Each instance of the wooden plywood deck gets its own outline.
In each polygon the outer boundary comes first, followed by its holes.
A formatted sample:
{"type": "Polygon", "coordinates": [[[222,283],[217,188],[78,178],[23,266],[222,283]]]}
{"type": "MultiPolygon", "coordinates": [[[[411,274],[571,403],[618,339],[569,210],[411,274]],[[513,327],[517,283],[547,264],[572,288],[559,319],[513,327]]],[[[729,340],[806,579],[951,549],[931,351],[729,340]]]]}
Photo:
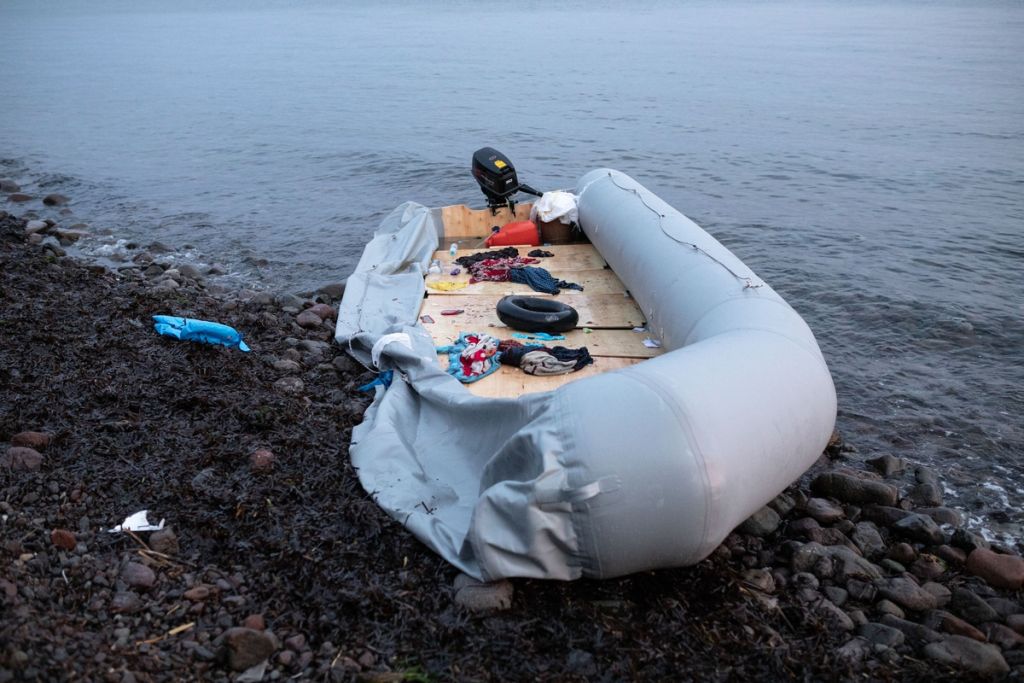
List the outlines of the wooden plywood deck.
{"type": "MultiPolygon", "coordinates": [[[[581,316],[577,328],[565,334],[566,340],[548,343],[573,348],[586,346],[596,362],[575,373],[555,376],[531,376],[514,367],[503,367],[484,379],[465,385],[475,395],[486,397],[515,397],[529,393],[549,391],[575,380],[626,367],[662,353],[661,349],[647,347],[643,342],[649,335],[632,331],[645,324],[644,316],[619,279],[591,244],[569,244],[541,247],[555,256],[540,259],[536,266],[547,269],[555,278],[583,285],[585,291],[563,290],[556,298],[575,308],[581,316]]],[[[470,284],[464,268],[458,276],[449,275],[453,258],[447,251],[437,251],[434,256],[445,266],[442,275],[428,275],[428,282],[455,282],[467,286],[445,291],[428,288],[420,312],[424,326],[431,334],[437,346],[450,345],[462,332],[480,332],[509,340],[516,331],[505,326],[496,316],[495,305],[500,298],[511,293],[543,297],[549,296],[515,283],[485,282],[470,284]],[[441,310],[462,309],[458,315],[443,316],[441,310]]],[[[473,210],[461,205],[442,209],[446,243],[477,244],[490,233],[490,225],[507,223],[509,216],[492,216],[489,210],[473,210]]],[[[518,205],[516,220],[528,219],[529,205],[518,205]]],[[[459,249],[455,258],[488,250],[482,247],[478,249],[459,249]]],[[[447,354],[438,354],[440,367],[447,367],[447,354]]],[[[520,254],[524,256],[534,247],[519,247],[520,254]]],[[[510,214],[505,208],[498,213],[510,214]]]]}

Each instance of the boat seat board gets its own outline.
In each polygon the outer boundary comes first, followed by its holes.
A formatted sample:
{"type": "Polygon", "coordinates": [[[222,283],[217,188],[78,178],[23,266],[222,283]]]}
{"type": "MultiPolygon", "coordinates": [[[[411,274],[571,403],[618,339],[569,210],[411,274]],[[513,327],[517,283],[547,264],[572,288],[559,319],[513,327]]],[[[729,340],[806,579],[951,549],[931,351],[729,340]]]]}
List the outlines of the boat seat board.
{"type": "MultiPolygon", "coordinates": [[[[576,372],[563,375],[547,376],[537,376],[526,374],[519,367],[503,366],[492,374],[475,382],[464,385],[469,392],[477,396],[491,398],[516,397],[531,393],[550,391],[570,382],[610,371],[624,368],[641,361],[643,359],[617,358],[596,358],[594,363],[576,372]]],[[[448,354],[438,354],[439,363],[444,370],[448,367],[448,354]]]]}
{"type": "MultiPolygon", "coordinates": [[[[532,265],[544,268],[555,274],[567,271],[590,270],[600,270],[606,268],[606,261],[594,247],[588,243],[579,244],[553,245],[539,247],[554,254],[554,257],[539,258],[537,263],[532,265]]],[[[447,265],[454,260],[447,251],[436,251],[432,257],[447,265]]],[[[468,249],[458,249],[455,258],[475,254],[489,249],[485,247],[468,249]]],[[[526,256],[528,252],[538,247],[522,246],[518,248],[522,256],[526,256]]]]}
{"type": "MultiPolygon", "coordinates": [[[[645,324],[644,316],[633,299],[623,294],[595,294],[589,295],[584,292],[563,291],[557,299],[576,309],[579,314],[578,328],[600,329],[609,328],[631,329],[645,324]]],[[[447,309],[463,309],[464,313],[458,315],[463,326],[476,331],[485,331],[490,327],[505,327],[497,316],[495,308],[496,300],[492,297],[451,294],[442,296],[428,295],[421,306],[420,315],[429,315],[436,321],[445,319],[440,312],[447,309]]]]}
{"type": "MultiPolygon", "coordinates": [[[[470,284],[468,271],[463,270],[459,275],[453,276],[445,274],[427,276],[427,290],[430,295],[474,295],[489,296],[495,300],[508,294],[522,294],[541,297],[549,297],[553,295],[535,291],[528,285],[519,283],[484,281],[470,284]],[[459,289],[445,291],[432,289],[430,284],[435,281],[442,283],[453,282],[466,285],[459,289]]],[[[552,276],[559,280],[565,280],[583,286],[585,294],[626,294],[625,286],[611,270],[567,271],[550,270],[552,276]]]]}
{"type": "Polygon", "coordinates": [[[491,234],[493,225],[501,226],[509,222],[529,220],[532,203],[522,203],[516,205],[514,214],[506,207],[499,208],[494,215],[490,209],[473,209],[463,204],[444,207],[440,209],[444,232],[444,239],[448,241],[460,238],[485,238],[491,234]]]}

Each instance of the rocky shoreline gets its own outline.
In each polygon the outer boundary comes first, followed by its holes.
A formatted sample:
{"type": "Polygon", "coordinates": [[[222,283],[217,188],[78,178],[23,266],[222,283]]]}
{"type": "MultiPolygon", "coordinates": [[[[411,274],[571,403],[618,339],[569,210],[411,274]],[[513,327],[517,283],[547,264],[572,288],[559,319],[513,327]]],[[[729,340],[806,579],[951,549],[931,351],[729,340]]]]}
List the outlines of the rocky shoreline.
{"type": "Polygon", "coordinates": [[[484,586],[465,580],[381,512],[359,485],[346,454],[350,434],[370,399],[357,388],[373,378],[330,342],[341,285],[295,295],[222,288],[153,249],[140,249],[116,271],[65,256],[65,247],[82,237],[83,228],[0,214],[1,385],[5,387],[0,416],[0,680],[205,680],[752,680],[915,680],[1024,678],[1024,562],[1018,549],[993,545],[963,527],[959,512],[943,506],[944,488],[937,473],[892,454],[863,463],[837,435],[811,472],[737,529],[713,555],[695,567],[595,582],[516,581],[484,586]],[[222,321],[242,332],[253,353],[175,341],[154,334],[149,316],[162,313],[222,321]],[[127,534],[106,531],[141,508],[168,524],[162,531],[127,534]]]}

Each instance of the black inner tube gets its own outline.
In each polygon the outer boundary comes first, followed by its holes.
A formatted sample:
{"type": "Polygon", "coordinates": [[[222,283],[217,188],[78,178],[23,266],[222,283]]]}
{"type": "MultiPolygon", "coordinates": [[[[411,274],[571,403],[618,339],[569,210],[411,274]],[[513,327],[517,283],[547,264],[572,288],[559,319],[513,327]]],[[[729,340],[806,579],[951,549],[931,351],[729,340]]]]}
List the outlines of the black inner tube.
{"type": "Polygon", "coordinates": [[[496,307],[498,317],[503,323],[514,329],[527,332],[561,333],[575,328],[580,317],[574,308],[555,299],[514,295],[501,298],[496,307]]]}

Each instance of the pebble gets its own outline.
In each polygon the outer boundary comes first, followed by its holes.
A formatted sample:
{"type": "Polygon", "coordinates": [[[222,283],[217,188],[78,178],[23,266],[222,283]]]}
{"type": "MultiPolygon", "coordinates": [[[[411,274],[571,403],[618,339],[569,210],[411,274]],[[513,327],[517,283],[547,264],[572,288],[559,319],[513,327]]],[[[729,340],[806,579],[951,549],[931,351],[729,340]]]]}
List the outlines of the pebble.
{"type": "Polygon", "coordinates": [[[119,592],[115,594],[111,601],[110,610],[115,613],[133,613],[139,611],[143,606],[143,602],[135,592],[125,591],[127,592],[119,592]]]}
{"type": "Polygon", "coordinates": [[[49,446],[52,437],[48,433],[32,431],[25,431],[15,434],[11,439],[11,446],[31,448],[37,451],[44,451],[49,446]]]}
{"type": "Polygon", "coordinates": [[[485,612],[505,610],[511,608],[513,593],[513,586],[509,581],[504,580],[488,583],[482,583],[463,574],[456,578],[455,587],[455,604],[471,611],[478,612],[485,612]]]}
{"type": "Polygon", "coordinates": [[[985,600],[997,613],[1004,620],[1009,617],[1024,612],[1020,603],[1005,598],[997,597],[993,597],[985,600]]]}
{"type": "Polygon", "coordinates": [[[978,642],[972,639],[961,636],[951,635],[938,642],[930,643],[923,648],[923,653],[927,658],[940,663],[956,667],[980,676],[996,676],[1009,672],[1009,667],[999,650],[994,646],[978,642]]]}
{"type": "Polygon", "coordinates": [[[807,536],[812,529],[821,529],[820,525],[817,520],[816,520],[811,517],[804,517],[789,523],[787,528],[788,532],[791,536],[807,536]]]}
{"type": "Polygon", "coordinates": [[[1024,584],[1024,558],[1012,555],[998,554],[991,550],[983,548],[977,548],[971,552],[966,561],[965,567],[970,573],[983,579],[991,586],[1014,591],[1019,590],[1024,584]]]}
{"type": "Polygon", "coordinates": [[[18,446],[14,446],[7,449],[4,455],[0,456],[0,467],[4,467],[16,471],[38,471],[43,461],[43,456],[37,451],[31,448],[18,446]]]}
{"type": "Polygon", "coordinates": [[[64,529],[54,529],[51,533],[51,543],[55,546],[67,551],[74,551],[77,541],[72,531],[64,529]]]}
{"type": "Polygon", "coordinates": [[[301,634],[297,634],[288,638],[284,642],[284,646],[288,649],[293,651],[296,653],[302,652],[306,647],[307,641],[305,635],[301,634]]]}
{"type": "Polygon", "coordinates": [[[765,506],[753,514],[739,526],[738,530],[742,533],[760,537],[768,535],[774,532],[781,523],[781,518],[778,513],[769,506],[765,506]]]}
{"type": "Polygon", "coordinates": [[[0,192],[8,193],[19,192],[21,188],[17,183],[9,179],[0,179],[0,192]]]}
{"type": "Polygon", "coordinates": [[[1007,625],[1019,633],[1024,634],[1024,614],[1015,614],[1007,617],[1006,620],[1007,625]]]}
{"type": "Polygon", "coordinates": [[[980,597],[970,590],[959,586],[953,590],[949,608],[956,614],[972,624],[978,625],[986,622],[998,620],[998,613],[980,597]]]}
{"type": "Polygon", "coordinates": [[[65,205],[70,201],[68,197],[62,194],[56,193],[52,193],[45,196],[42,201],[43,201],[44,205],[51,206],[61,206],[65,205]]]}
{"type": "Polygon", "coordinates": [[[289,377],[291,376],[281,378],[274,383],[274,388],[284,393],[291,394],[299,394],[304,390],[305,386],[303,381],[296,377],[289,377]]]}
{"type": "Polygon", "coordinates": [[[823,599],[814,605],[815,610],[831,629],[840,631],[849,632],[855,630],[855,625],[851,618],[840,608],[827,599],[823,599]]]}
{"type": "Polygon", "coordinates": [[[320,326],[323,322],[321,318],[310,310],[307,309],[299,313],[296,317],[296,323],[301,327],[308,329],[314,329],[320,326]]]}
{"type": "Polygon", "coordinates": [[[943,494],[940,486],[933,483],[921,483],[911,488],[907,494],[907,498],[913,503],[915,507],[937,507],[942,505],[943,501],[943,494]]]}
{"type": "Polygon", "coordinates": [[[916,644],[931,642],[941,640],[942,636],[929,627],[887,614],[882,616],[879,621],[884,624],[900,630],[912,642],[916,644]]]}
{"type": "Polygon", "coordinates": [[[152,550],[167,555],[176,555],[179,551],[179,545],[177,537],[171,528],[166,527],[163,529],[152,533],[149,539],[149,545],[152,550]]]}
{"type": "Polygon", "coordinates": [[[892,601],[887,599],[882,599],[877,602],[875,606],[876,612],[881,615],[890,615],[902,619],[906,617],[904,610],[898,605],[892,601]]]}
{"type": "Polygon", "coordinates": [[[875,644],[880,644],[889,647],[898,647],[904,643],[906,636],[902,631],[887,625],[875,622],[870,622],[861,626],[858,630],[858,635],[875,644]]]}
{"type": "Polygon", "coordinates": [[[877,528],[872,522],[858,522],[852,534],[852,541],[858,547],[865,557],[874,560],[885,554],[886,546],[877,528]]]}
{"type": "Polygon", "coordinates": [[[936,603],[940,608],[945,606],[951,601],[951,593],[950,589],[943,585],[932,581],[928,581],[922,585],[922,588],[932,594],[936,598],[936,603]]]}
{"type": "Polygon", "coordinates": [[[246,616],[242,623],[242,627],[260,631],[264,631],[266,628],[266,624],[265,619],[262,614],[251,614],[246,616]]]}
{"type": "Polygon", "coordinates": [[[877,524],[886,527],[890,526],[896,522],[914,513],[894,507],[883,505],[869,505],[864,508],[862,512],[864,518],[877,524]]]}
{"type": "Polygon", "coordinates": [[[819,475],[812,481],[811,488],[817,494],[830,497],[844,502],[858,504],[876,504],[890,506],[897,502],[898,494],[896,487],[882,482],[868,480],[837,472],[826,472],[819,475]]]}
{"type": "Polygon", "coordinates": [[[231,669],[235,671],[243,671],[252,667],[267,659],[277,650],[278,644],[276,639],[271,633],[243,627],[234,627],[226,631],[223,635],[223,641],[228,663],[231,669]]]}
{"type": "Polygon", "coordinates": [[[293,373],[301,372],[301,365],[294,360],[284,359],[274,361],[273,365],[274,369],[282,372],[293,373]]]}
{"type": "Polygon", "coordinates": [[[33,196],[23,193],[19,192],[15,192],[8,195],[8,202],[21,203],[33,200],[33,196]]]}
{"type": "Polygon", "coordinates": [[[337,318],[337,313],[334,307],[324,303],[316,303],[308,310],[323,320],[333,320],[337,318]]]}
{"type": "Polygon", "coordinates": [[[191,264],[183,264],[177,267],[181,276],[193,280],[201,279],[202,275],[200,269],[191,264]]]}
{"type": "Polygon", "coordinates": [[[907,468],[907,464],[905,460],[888,454],[865,461],[884,476],[889,477],[903,471],[907,468]]]}
{"type": "Polygon", "coordinates": [[[846,588],[852,598],[860,602],[870,603],[874,601],[877,595],[878,590],[873,583],[856,579],[850,579],[846,584],[846,588]]]}
{"type": "Polygon", "coordinates": [[[849,597],[848,591],[838,586],[827,586],[823,588],[823,592],[829,600],[838,606],[843,606],[847,601],[849,597]]]}
{"type": "Polygon", "coordinates": [[[902,577],[878,579],[875,584],[879,594],[884,598],[888,599],[901,606],[912,611],[924,611],[937,608],[937,604],[935,596],[923,589],[911,579],[902,577]]]}
{"type": "Polygon", "coordinates": [[[872,655],[873,651],[872,643],[863,638],[858,637],[850,640],[836,650],[836,657],[839,661],[844,662],[848,665],[857,665],[861,663],[872,655]]]}
{"type": "Polygon", "coordinates": [[[823,498],[810,498],[805,505],[805,511],[807,515],[815,520],[820,524],[827,525],[837,522],[845,516],[843,509],[839,506],[823,498]]]}
{"type": "Polygon", "coordinates": [[[988,623],[982,627],[989,642],[998,646],[1004,650],[1008,650],[1018,648],[1024,645],[1024,636],[1023,636],[1007,626],[997,623],[988,623]]]}
{"type": "Polygon", "coordinates": [[[982,642],[986,642],[986,637],[981,631],[962,619],[944,610],[933,610],[925,615],[923,621],[925,625],[938,631],[942,631],[954,635],[958,635],[968,637],[982,642]]]}
{"type": "Polygon", "coordinates": [[[910,565],[909,569],[912,574],[920,579],[927,581],[939,578],[945,573],[946,569],[945,563],[937,557],[931,554],[923,553],[910,565]]]}
{"type": "Polygon", "coordinates": [[[26,223],[25,230],[25,234],[29,236],[44,232],[49,228],[49,224],[41,220],[31,220],[26,223]]]}
{"type": "Polygon", "coordinates": [[[156,578],[155,573],[148,567],[140,563],[134,562],[128,562],[122,570],[121,577],[128,585],[136,588],[147,589],[151,588],[155,584],[156,578]]]}
{"type": "Polygon", "coordinates": [[[332,283],[324,285],[317,290],[317,292],[325,295],[335,300],[339,299],[343,296],[346,285],[345,281],[340,283],[332,283]]]}
{"type": "Polygon", "coordinates": [[[276,458],[275,454],[270,449],[258,449],[251,453],[249,458],[250,466],[250,470],[255,473],[264,473],[269,472],[273,469],[276,458]]]}
{"type": "Polygon", "coordinates": [[[209,598],[210,596],[215,594],[215,590],[212,586],[205,584],[199,584],[187,590],[183,594],[184,598],[192,602],[202,602],[209,598]]]}
{"type": "Polygon", "coordinates": [[[964,550],[943,544],[936,549],[936,555],[943,560],[952,564],[961,565],[966,562],[967,554],[964,550]]]}
{"type": "Polygon", "coordinates": [[[742,575],[743,581],[750,586],[765,593],[773,593],[776,589],[776,584],[773,576],[768,570],[757,568],[752,568],[744,571],[742,575]]]}
{"type": "Polygon", "coordinates": [[[963,522],[962,515],[956,510],[946,507],[923,507],[915,510],[917,513],[926,515],[930,517],[939,525],[949,525],[955,527],[961,526],[963,522]]]}
{"type": "Polygon", "coordinates": [[[954,530],[950,543],[953,546],[965,550],[968,554],[978,548],[990,549],[990,544],[984,538],[963,528],[954,530]]]}
{"type": "Polygon", "coordinates": [[[892,530],[896,533],[915,542],[934,545],[940,545],[946,542],[945,535],[932,519],[924,515],[913,513],[891,525],[892,530]]]}

